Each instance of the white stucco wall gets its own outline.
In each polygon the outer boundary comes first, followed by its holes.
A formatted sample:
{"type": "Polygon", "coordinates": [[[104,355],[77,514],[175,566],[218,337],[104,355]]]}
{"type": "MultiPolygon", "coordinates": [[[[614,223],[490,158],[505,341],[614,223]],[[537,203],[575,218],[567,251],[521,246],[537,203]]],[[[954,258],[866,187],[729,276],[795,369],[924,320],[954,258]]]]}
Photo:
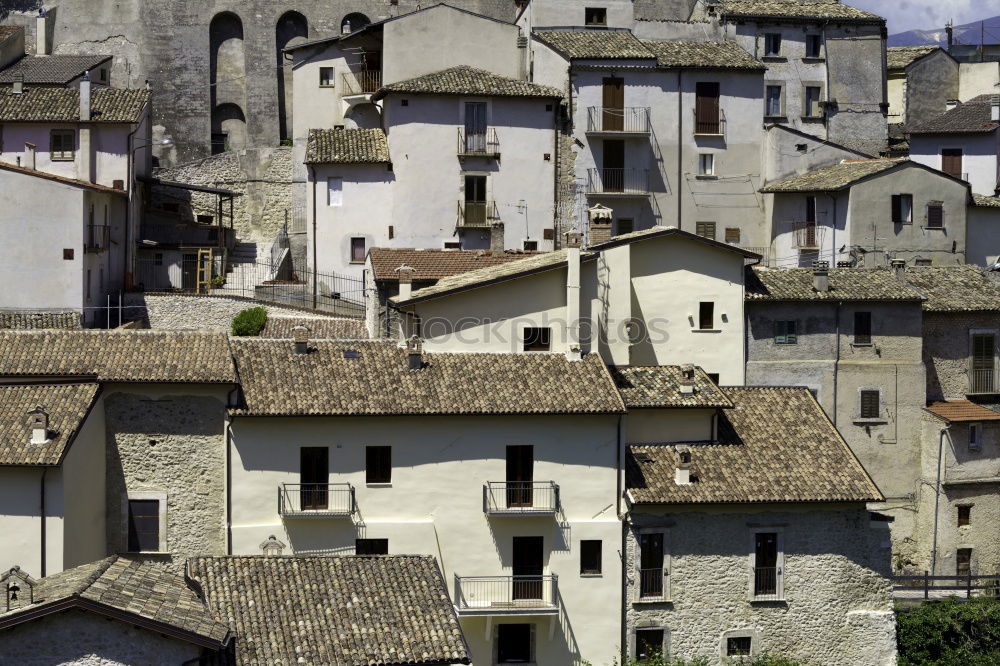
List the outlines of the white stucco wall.
{"type": "Polygon", "coordinates": [[[996,94],[997,86],[1000,81],[1000,63],[994,62],[984,63],[959,63],[959,100],[964,102],[982,94],[996,94]]]}
{"type": "Polygon", "coordinates": [[[1000,145],[1000,133],[994,132],[987,134],[964,135],[960,134],[938,135],[910,135],[910,159],[917,162],[938,170],[942,169],[942,149],[959,149],[963,151],[962,172],[967,175],[972,191],[978,194],[994,196],[998,181],[998,163],[997,156],[1000,145]]]}
{"type": "Polygon", "coordinates": [[[16,565],[33,577],[60,572],[63,568],[63,522],[64,510],[62,476],[58,468],[18,467],[0,467],[0,529],[4,535],[4,547],[0,552],[0,566],[4,571],[16,565]],[[42,566],[42,528],[41,512],[43,473],[45,493],[45,567],[42,566]]]}
{"type": "MultiPolygon", "coordinates": [[[[28,166],[25,156],[25,141],[36,145],[36,169],[69,178],[77,179],[81,178],[80,166],[83,159],[80,142],[80,126],[76,123],[55,124],[51,123],[5,123],[3,127],[3,137],[0,161],[28,166]],[[51,160],[51,131],[55,129],[70,129],[76,133],[76,151],[72,160],[51,160]]],[[[127,137],[133,126],[123,124],[91,124],[91,144],[92,182],[111,187],[115,180],[122,180],[127,186],[128,162],[127,137]]],[[[137,133],[136,146],[143,145],[143,133],[137,133]]]]}
{"type": "Polygon", "coordinates": [[[63,462],[62,473],[65,497],[65,507],[63,555],[63,568],[70,568],[101,559],[107,555],[105,532],[106,509],[105,500],[105,443],[106,437],[103,405],[97,403],[81,426],[78,433],[63,462]]]}

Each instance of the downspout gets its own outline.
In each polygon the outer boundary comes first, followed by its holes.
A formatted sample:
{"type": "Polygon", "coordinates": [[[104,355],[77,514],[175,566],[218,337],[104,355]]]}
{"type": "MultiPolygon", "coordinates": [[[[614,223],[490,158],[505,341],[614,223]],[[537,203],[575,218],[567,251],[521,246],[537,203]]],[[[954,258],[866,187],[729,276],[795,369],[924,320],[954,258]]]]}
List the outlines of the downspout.
{"type": "Polygon", "coordinates": [[[124,231],[125,255],[123,259],[122,289],[132,286],[127,279],[129,272],[130,241],[129,235],[132,222],[132,215],[134,188],[133,175],[134,151],[134,136],[139,130],[142,125],[141,121],[127,136],[127,189],[125,229],[124,231]]]}
{"type": "Polygon", "coordinates": [[[561,171],[560,166],[560,144],[559,111],[560,104],[558,100],[553,100],[553,136],[554,140],[553,151],[553,158],[554,162],[553,169],[553,249],[556,250],[560,249],[559,243],[560,229],[560,207],[559,184],[561,171]]]}
{"type": "Polygon", "coordinates": [[[40,575],[43,579],[46,575],[46,560],[47,556],[46,551],[46,493],[45,482],[47,471],[43,466],[40,481],[40,523],[41,527],[40,540],[40,575]]]}
{"type": "MultiPolygon", "coordinates": [[[[233,555],[232,538],[232,449],[233,444],[232,429],[232,417],[228,417],[226,427],[226,458],[225,462],[226,466],[226,527],[227,555],[233,555]]],[[[239,391],[239,384],[228,393],[227,407],[233,407],[238,406],[232,396],[239,391]]]]}
{"type": "Polygon", "coordinates": [[[681,181],[682,183],[683,165],[682,161],[683,155],[683,102],[682,79],[682,69],[678,68],[677,74],[678,124],[677,156],[677,178],[676,182],[677,214],[676,225],[678,230],[682,230],[682,192],[681,181]]]}
{"type": "Polygon", "coordinates": [[[836,339],[835,360],[833,382],[833,410],[832,418],[834,426],[837,427],[838,419],[838,387],[839,365],[841,357],[841,343],[840,326],[842,301],[838,301],[836,305],[835,314],[835,335],[836,339]]]}
{"type": "Polygon", "coordinates": [[[621,664],[627,663],[627,610],[628,570],[627,545],[628,517],[622,512],[623,484],[622,457],[622,432],[625,414],[620,414],[618,419],[616,457],[617,479],[617,513],[621,527],[621,582],[619,590],[621,596],[620,603],[621,614],[620,621],[620,648],[621,664]]]}
{"type": "Polygon", "coordinates": [[[317,215],[316,192],[316,178],[314,166],[309,165],[308,167],[312,183],[312,211],[313,243],[313,263],[312,267],[313,279],[313,310],[317,309],[317,296],[318,292],[317,287],[318,270],[317,239],[317,215]]]}
{"type": "Polygon", "coordinates": [[[950,423],[939,430],[939,445],[937,465],[934,522],[932,541],[931,568],[931,575],[936,575],[937,541],[939,514],[938,516],[941,481],[941,466],[943,454],[943,445],[945,434],[952,428],[950,423]]]}
{"type": "MultiPolygon", "coordinates": [[[[571,128],[575,127],[574,123],[572,69],[572,64],[567,64],[567,88],[568,104],[567,108],[568,118],[568,127],[571,128]]],[[[559,142],[557,136],[556,147],[556,172],[557,174],[555,186],[556,202],[556,208],[558,208],[559,196],[558,183],[559,161],[559,142]]],[[[585,244],[589,239],[589,221],[588,228],[584,234],[584,229],[578,229],[581,233],[581,245],[585,244]]],[[[557,232],[553,247],[560,250],[560,238],[557,232]]],[[[575,217],[577,199],[575,194],[573,200],[573,212],[575,217]]],[[[588,147],[591,152],[591,158],[593,161],[593,150],[588,141],[588,147]]],[[[574,162],[573,171],[575,180],[575,160],[574,162]]],[[[577,220],[574,220],[574,227],[575,229],[577,220]]]]}

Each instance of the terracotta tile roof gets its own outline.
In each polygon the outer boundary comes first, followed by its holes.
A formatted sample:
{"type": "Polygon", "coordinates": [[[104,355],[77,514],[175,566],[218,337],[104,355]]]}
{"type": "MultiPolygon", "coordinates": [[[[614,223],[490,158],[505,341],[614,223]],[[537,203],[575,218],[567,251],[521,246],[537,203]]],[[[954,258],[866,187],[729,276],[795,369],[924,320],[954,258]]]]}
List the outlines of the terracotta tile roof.
{"type": "Polygon", "coordinates": [[[916,301],[922,300],[922,295],[916,290],[905,284],[890,269],[829,268],[829,292],[816,292],[813,287],[813,270],[806,268],[770,269],[756,266],[747,269],[745,298],[749,301],[916,301]]]}
{"type": "Polygon", "coordinates": [[[66,312],[8,311],[0,311],[0,329],[28,330],[33,329],[78,329],[82,328],[81,315],[77,312],[70,311],[66,312]]]}
{"type": "Polygon", "coordinates": [[[675,484],[675,471],[679,458],[676,445],[632,445],[626,457],[626,482],[629,493],[636,503],[669,504],[787,502],[862,502],[883,500],[881,493],[808,390],[802,387],[726,387],[726,392],[736,406],[719,414],[719,443],[689,443],[692,456],[691,475],[698,480],[688,485],[675,484]]]}
{"type": "Polygon", "coordinates": [[[998,412],[967,400],[953,400],[949,401],[938,401],[930,403],[925,409],[946,421],[953,422],[975,422],[1000,420],[1000,412],[998,412]]]}
{"type": "Polygon", "coordinates": [[[108,55],[60,55],[34,56],[26,55],[18,61],[0,72],[0,84],[10,84],[22,77],[25,84],[65,85],[87,72],[95,69],[105,62],[111,60],[112,56],[108,55]]]}
{"type": "Polygon", "coordinates": [[[226,334],[221,332],[147,330],[48,330],[44,331],[0,331],[0,377],[93,377],[103,382],[235,383],[236,378],[226,334]]]}
{"type": "Polygon", "coordinates": [[[825,192],[833,192],[842,190],[863,179],[906,164],[914,164],[908,160],[892,159],[872,159],[870,160],[847,160],[835,165],[821,168],[766,185],[759,190],[764,193],[825,192]]]}
{"type": "Polygon", "coordinates": [[[396,269],[403,265],[414,269],[412,281],[432,281],[481,268],[504,264],[538,254],[537,252],[510,251],[494,252],[487,250],[454,250],[373,248],[368,252],[376,281],[398,281],[399,275],[396,269]]]}
{"type": "Polygon", "coordinates": [[[200,585],[209,606],[219,617],[227,619],[236,638],[235,664],[249,666],[302,663],[353,666],[386,666],[454,663],[470,664],[470,653],[435,559],[428,556],[399,555],[393,556],[295,557],[199,557],[188,560],[188,575],[200,585]]]}
{"type": "Polygon", "coordinates": [[[998,96],[986,94],[975,97],[921,124],[913,125],[908,128],[910,134],[988,134],[996,130],[1000,123],[991,120],[992,108],[991,100],[998,96]]]}
{"type": "Polygon", "coordinates": [[[156,563],[138,561],[122,556],[112,556],[96,562],[69,569],[37,580],[32,592],[33,603],[29,606],[0,615],[0,628],[27,621],[46,611],[55,612],[67,607],[77,607],[101,613],[103,609],[113,611],[115,617],[125,622],[184,639],[208,647],[220,648],[228,640],[229,632],[227,625],[218,621],[181,576],[173,573],[156,563]]]}
{"type": "Polygon", "coordinates": [[[1000,283],[988,278],[985,269],[972,265],[942,267],[906,267],[905,274],[906,280],[926,297],[923,307],[924,311],[937,312],[955,312],[1000,311],[1000,283]]]}
{"type": "Polygon", "coordinates": [[[85,189],[121,196],[127,196],[126,190],[121,190],[90,182],[66,177],[43,171],[23,167],[8,163],[0,162],[0,171],[5,171],[24,174],[45,180],[56,182],[85,189]]]}
{"type": "Polygon", "coordinates": [[[766,71],[766,66],[734,42],[649,41],[644,39],[642,44],[655,55],[659,66],[673,68],[716,69],[730,69],[754,71],[766,71]]]}
{"type": "MultiPolygon", "coordinates": [[[[26,88],[22,94],[14,94],[11,87],[0,90],[0,122],[78,122],[80,113],[79,92],[77,88],[26,88]]],[[[131,123],[139,121],[142,109],[150,102],[150,91],[95,87],[91,99],[92,123],[131,123]]]]}
{"type": "Polygon", "coordinates": [[[386,163],[390,161],[387,139],[382,129],[310,129],[308,134],[305,163],[319,164],[386,163]]]}
{"type": "Polygon", "coordinates": [[[852,22],[871,23],[884,23],[885,19],[875,14],[860,10],[835,0],[723,0],[720,12],[723,16],[733,18],[784,18],[824,20],[828,19],[852,22]]]}
{"type": "Polygon", "coordinates": [[[935,46],[908,46],[906,47],[891,47],[887,49],[887,68],[890,70],[899,69],[903,69],[914,62],[923,58],[937,51],[942,51],[941,47],[935,46]]]}
{"type": "Polygon", "coordinates": [[[570,361],[561,353],[424,353],[424,368],[409,371],[406,350],[388,341],[311,341],[308,354],[296,354],[290,341],[233,338],[232,345],[243,388],[245,408],[233,411],[238,415],[392,415],[421,414],[601,414],[623,412],[620,396],[598,355],[590,354],[581,361],[570,361]]]}
{"type": "Polygon", "coordinates": [[[694,383],[694,392],[689,394],[681,393],[680,388],[682,370],[680,366],[657,366],[653,367],[632,366],[628,367],[609,367],[610,373],[621,393],[624,402],[627,408],[663,408],[678,407],[727,408],[732,407],[732,403],[726,395],[707,375],[701,368],[695,368],[694,383]]]}
{"type": "Polygon", "coordinates": [[[353,340],[364,339],[368,337],[364,321],[357,319],[344,318],[292,317],[281,317],[269,316],[259,337],[289,339],[293,338],[292,329],[300,325],[307,327],[310,339],[346,339],[353,340]]]}
{"type": "Polygon", "coordinates": [[[978,207],[1000,207],[1000,197],[981,195],[973,193],[973,204],[978,207]]]}
{"type": "Polygon", "coordinates": [[[100,389],[97,383],[79,383],[75,384],[0,384],[0,466],[17,465],[47,466],[59,464],[95,401],[100,389]],[[30,444],[31,431],[29,411],[42,406],[49,418],[49,441],[44,444],[30,444]]]}
{"type": "Polygon", "coordinates": [[[568,59],[652,59],[656,56],[637,38],[629,31],[589,30],[563,31],[534,30],[533,38],[547,45],[568,59]]]}
{"type": "Polygon", "coordinates": [[[496,97],[528,97],[561,98],[562,94],[554,88],[500,75],[484,70],[462,65],[425,75],[385,85],[373,95],[372,99],[376,101],[391,93],[465,95],[478,95],[496,97]]]}

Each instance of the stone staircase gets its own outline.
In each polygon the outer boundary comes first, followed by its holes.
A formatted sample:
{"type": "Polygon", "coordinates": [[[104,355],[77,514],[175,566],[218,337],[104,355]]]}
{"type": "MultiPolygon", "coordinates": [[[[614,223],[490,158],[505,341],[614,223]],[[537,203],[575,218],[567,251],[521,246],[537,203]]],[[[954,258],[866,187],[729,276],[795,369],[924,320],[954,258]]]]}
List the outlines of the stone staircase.
{"type": "Polygon", "coordinates": [[[256,243],[252,242],[238,242],[230,252],[227,267],[227,279],[224,287],[213,289],[214,293],[252,296],[255,287],[272,278],[268,269],[271,242],[256,243]]]}

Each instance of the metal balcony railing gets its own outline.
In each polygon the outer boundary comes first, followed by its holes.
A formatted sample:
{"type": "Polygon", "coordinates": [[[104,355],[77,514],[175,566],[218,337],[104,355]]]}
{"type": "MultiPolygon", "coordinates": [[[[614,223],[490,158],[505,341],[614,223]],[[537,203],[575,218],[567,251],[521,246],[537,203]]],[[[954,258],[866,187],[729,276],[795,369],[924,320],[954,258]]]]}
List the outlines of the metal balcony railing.
{"type": "Polygon", "coordinates": [[[457,208],[457,225],[459,228],[480,227],[490,227],[493,222],[500,219],[497,207],[494,202],[490,201],[477,202],[469,201],[458,201],[457,208]]]}
{"type": "Polygon", "coordinates": [[[793,241],[795,249],[806,251],[814,251],[822,247],[826,231],[826,227],[811,221],[790,222],[791,229],[793,233],[793,241]]]}
{"type": "Polygon", "coordinates": [[[591,194],[611,194],[645,196],[649,194],[649,171],[645,169],[623,168],[594,168],[588,170],[588,177],[587,192],[591,194]]]}
{"type": "Polygon", "coordinates": [[[458,146],[457,151],[460,156],[484,156],[499,157],[500,149],[497,134],[495,128],[488,128],[482,131],[470,132],[460,127],[458,131],[458,146]]]}
{"type": "Polygon", "coordinates": [[[662,567],[660,568],[639,569],[639,592],[640,598],[664,598],[666,574],[662,567]]]}
{"type": "Polygon", "coordinates": [[[487,482],[483,488],[483,511],[488,515],[544,515],[557,513],[561,509],[560,502],[559,487],[554,481],[544,481],[522,482],[513,481],[509,482],[487,482]]]}
{"type": "Polygon", "coordinates": [[[691,110],[694,115],[693,133],[696,135],[721,136],[725,136],[727,123],[726,116],[724,110],[720,108],[717,118],[709,119],[699,119],[697,115],[697,110],[691,110]]]}
{"type": "Polygon", "coordinates": [[[754,597],[759,599],[778,598],[778,579],[779,569],[776,567],[756,567],[754,570],[754,597]]]}
{"type": "Polygon", "coordinates": [[[635,107],[613,108],[592,106],[588,107],[587,132],[594,133],[617,133],[650,134],[650,109],[646,107],[635,107]]]}
{"type": "Polygon", "coordinates": [[[109,248],[110,242],[110,225],[88,225],[85,232],[85,252],[92,253],[96,253],[105,251],[109,248]]]}
{"type": "Polygon", "coordinates": [[[363,69],[358,71],[343,73],[341,76],[344,93],[346,95],[350,95],[371,94],[377,91],[381,86],[382,78],[382,74],[381,70],[369,69],[363,69]]]}
{"type": "Polygon", "coordinates": [[[980,393],[995,393],[1000,392],[997,387],[996,378],[996,373],[994,369],[972,369],[970,373],[970,388],[969,393],[975,394],[980,393]]]}
{"type": "Polygon", "coordinates": [[[287,517],[348,517],[357,512],[354,487],[347,483],[337,484],[281,484],[278,489],[279,515],[287,517]]]}
{"type": "Polygon", "coordinates": [[[481,615],[515,613],[530,614],[558,612],[559,604],[557,574],[528,576],[485,576],[469,577],[455,576],[455,601],[459,613],[481,615]]]}

